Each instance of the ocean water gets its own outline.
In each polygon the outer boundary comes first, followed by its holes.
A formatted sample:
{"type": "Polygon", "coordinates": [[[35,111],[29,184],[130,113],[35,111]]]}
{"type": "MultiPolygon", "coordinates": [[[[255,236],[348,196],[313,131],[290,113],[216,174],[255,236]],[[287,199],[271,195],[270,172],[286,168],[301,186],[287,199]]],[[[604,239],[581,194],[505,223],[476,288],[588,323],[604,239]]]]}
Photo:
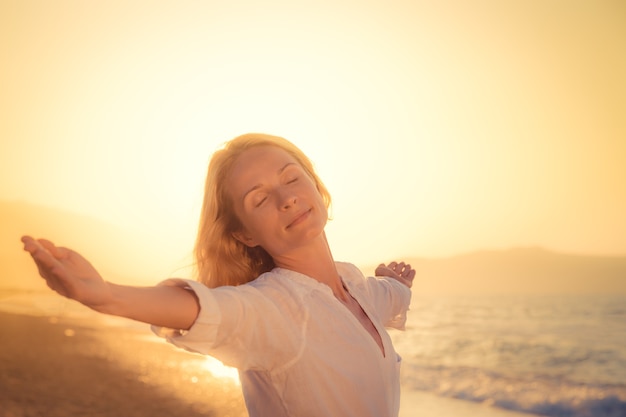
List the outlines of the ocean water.
{"type": "Polygon", "coordinates": [[[406,332],[391,332],[396,348],[403,358],[402,383],[405,388],[433,393],[442,396],[477,402],[505,409],[557,417],[626,417],[626,296],[568,296],[424,297],[414,296],[406,332]]]}

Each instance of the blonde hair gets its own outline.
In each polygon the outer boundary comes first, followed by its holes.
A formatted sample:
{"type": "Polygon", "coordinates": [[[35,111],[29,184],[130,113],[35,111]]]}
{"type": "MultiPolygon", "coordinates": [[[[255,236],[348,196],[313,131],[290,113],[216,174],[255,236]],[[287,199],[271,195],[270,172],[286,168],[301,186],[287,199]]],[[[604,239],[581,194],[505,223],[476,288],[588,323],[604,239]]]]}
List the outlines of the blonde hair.
{"type": "Polygon", "coordinates": [[[247,247],[232,235],[241,229],[241,224],[234,211],[233,201],[226,188],[227,179],[237,158],[248,149],[259,146],[275,146],[285,151],[295,159],[315,183],[327,208],[330,208],[331,198],[329,192],[315,172],[311,161],[298,147],[281,137],[258,133],[249,133],[237,137],[226,143],[223,148],[215,152],[211,158],[205,183],[204,198],[194,253],[196,262],[197,280],[212,288],[227,285],[239,285],[252,281],[263,273],[271,270],[275,265],[270,255],[261,247],[247,247]]]}

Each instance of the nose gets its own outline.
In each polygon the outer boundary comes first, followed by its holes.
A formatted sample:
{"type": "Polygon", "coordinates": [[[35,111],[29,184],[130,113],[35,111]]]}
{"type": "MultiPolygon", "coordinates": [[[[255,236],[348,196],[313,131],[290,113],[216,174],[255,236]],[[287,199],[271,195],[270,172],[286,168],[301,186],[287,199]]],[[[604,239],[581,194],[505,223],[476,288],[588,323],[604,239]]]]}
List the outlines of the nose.
{"type": "Polygon", "coordinates": [[[282,210],[286,210],[294,206],[297,202],[297,197],[293,194],[294,193],[289,191],[285,191],[281,193],[280,203],[280,207],[282,210]]]}

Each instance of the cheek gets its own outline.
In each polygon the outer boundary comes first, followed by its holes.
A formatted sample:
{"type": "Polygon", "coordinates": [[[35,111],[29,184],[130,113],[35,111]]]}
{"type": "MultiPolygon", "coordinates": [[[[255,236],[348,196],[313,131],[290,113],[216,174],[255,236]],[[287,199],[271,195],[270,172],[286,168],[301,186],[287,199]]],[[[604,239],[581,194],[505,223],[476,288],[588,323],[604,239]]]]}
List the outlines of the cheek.
{"type": "Polygon", "coordinates": [[[251,238],[256,238],[259,234],[259,224],[263,222],[256,221],[257,216],[247,212],[242,206],[238,206],[233,208],[235,220],[234,224],[236,225],[235,230],[242,233],[251,238]]]}
{"type": "Polygon", "coordinates": [[[315,194],[319,202],[319,205],[322,207],[327,211],[326,203],[325,203],[323,195],[321,193],[318,188],[314,185],[313,184],[315,194]]]}
{"type": "Polygon", "coordinates": [[[254,212],[247,215],[244,222],[242,222],[243,226],[251,233],[255,234],[257,238],[261,237],[269,230],[276,220],[275,217],[269,209],[265,208],[257,208],[254,212]]]}

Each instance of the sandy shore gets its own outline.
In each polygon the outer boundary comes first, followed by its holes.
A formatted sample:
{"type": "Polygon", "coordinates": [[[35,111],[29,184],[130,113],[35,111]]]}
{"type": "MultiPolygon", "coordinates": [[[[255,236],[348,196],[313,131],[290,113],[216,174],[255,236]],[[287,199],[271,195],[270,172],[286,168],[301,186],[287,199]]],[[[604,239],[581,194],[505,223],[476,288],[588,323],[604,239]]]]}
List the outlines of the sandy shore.
{"type": "Polygon", "coordinates": [[[54,417],[87,416],[135,417],[184,416],[188,417],[225,416],[242,417],[247,415],[239,387],[230,381],[214,377],[199,365],[205,359],[176,350],[165,344],[153,343],[139,338],[136,331],[112,327],[83,327],[69,319],[53,319],[0,313],[0,417],[22,417],[39,416],[54,417]]]}

